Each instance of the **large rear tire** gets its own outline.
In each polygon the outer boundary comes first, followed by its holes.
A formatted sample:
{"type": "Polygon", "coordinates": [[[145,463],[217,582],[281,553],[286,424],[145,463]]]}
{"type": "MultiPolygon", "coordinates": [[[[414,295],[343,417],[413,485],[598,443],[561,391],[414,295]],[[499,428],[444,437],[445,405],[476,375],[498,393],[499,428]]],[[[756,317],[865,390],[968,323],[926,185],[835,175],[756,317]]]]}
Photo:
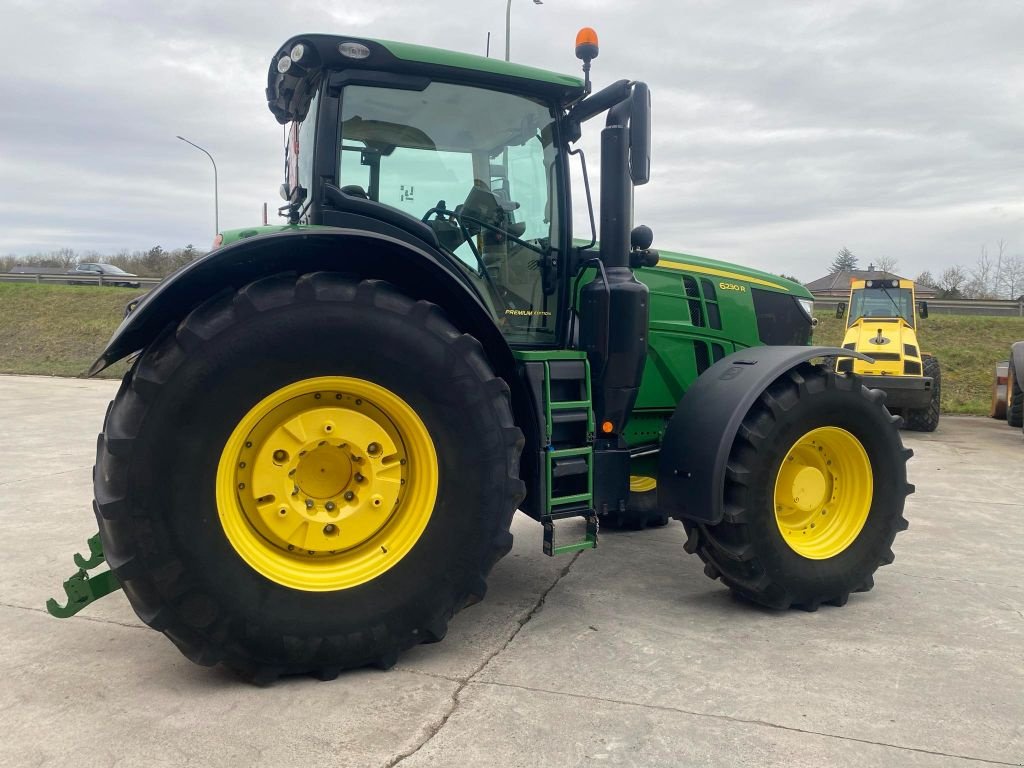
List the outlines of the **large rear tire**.
{"type": "Polygon", "coordinates": [[[922,358],[924,376],[932,378],[933,382],[931,399],[927,407],[920,409],[906,409],[906,427],[912,431],[933,432],[938,427],[940,416],[941,386],[941,372],[938,360],[933,356],[925,354],[922,358]]]}
{"type": "Polygon", "coordinates": [[[718,525],[684,522],[688,535],[686,550],[702,557],[708,577],[721,579],[734,593],[760,604],[778,609],[797,607],[814,611],[822,604],[844,605],[851,593],[870,590],[877,567],[893,562],[891,546],[897,533],[908,528],[903,512],[906,495],[914,490],[906,481],[906,462],[913,452],[903,448],[894,417],[883,407],[884,393],[865,389],[857,376],[839,376],[804,363],[776,380],[759,398],[745,416],[729,455],[724,492],[725,515],[718,525]]]}
{"type": "Polygon", "coordinates": [[[413,301],[381,281],[356,282],[328,273],[266,278],[206,302],[160,336],[139,358],[111,405],[98,444],[95,478],[96,511],[106,557],[141,620],[168,636],[189,659],[206,666],[222,662],[259,683],[284,674],[312,674],[328,680],[343,669],[369,665],[391,667],[400,652],[418,643],[441,640],[453,613],[483,596],[490,567],[511,548],[510,520],[525,490],[517,475],[523,439],[512,418],[507,384],[494,374],[477,340],[456,330],[434,304],[413,301]]]}
{"type": "Polygon", "coordinates": [[[1006,415],[1009,427],[1024,427],[1024,391],[1021,386],[1015,368],[1012,354],[1008,366],[1007,393],[1007,402],[1006,415]]]}

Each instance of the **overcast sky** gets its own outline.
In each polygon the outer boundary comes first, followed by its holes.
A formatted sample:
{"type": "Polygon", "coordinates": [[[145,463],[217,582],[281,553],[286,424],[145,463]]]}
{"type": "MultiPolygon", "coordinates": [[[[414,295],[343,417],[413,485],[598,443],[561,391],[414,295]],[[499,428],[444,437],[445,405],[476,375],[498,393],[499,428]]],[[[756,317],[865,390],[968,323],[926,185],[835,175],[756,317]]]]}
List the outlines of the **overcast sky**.
{"type": "MultiPolygon", "coordinates": [[[[738,262],[810,280],[824,274],[837,249],[846,245],[865,265],[880,256],[896,257],[904,275],[975,262],[982,244],[1006,240],[1008,256],[1024,253],[1024,1],[724,2],[573,0],[512,0],[512,60],[565,72],[578,72],[572,41],[580,25],[596,27],[602,52],[593,67],[597,88],[624,76],[649,82],[654,102],[653,181],[637,194],[636,220],[654,228],[657,246],[738,262]]],[[[264,104],[269,57],[293,33],[322,32],[400,40],[482,54],[490,30],[493,53],[504,53],[504,0],[340,2],[336,0],[150,3],[139,0],[51,2],[0,0],[5,73],[0,79],[0,206],[4,212],[0,252],[23,254],[69,246],[81,252],[209,244],[213,234],[212,173],[208,158],[174,138],[180,133],[213,152],[220,170],[220,227],[258,224],[264,200],[276,208],[283,165],[281,130],[264,104]]],[[[595,130],[584,143],[595,171],[598,163],[595,130]]]]}

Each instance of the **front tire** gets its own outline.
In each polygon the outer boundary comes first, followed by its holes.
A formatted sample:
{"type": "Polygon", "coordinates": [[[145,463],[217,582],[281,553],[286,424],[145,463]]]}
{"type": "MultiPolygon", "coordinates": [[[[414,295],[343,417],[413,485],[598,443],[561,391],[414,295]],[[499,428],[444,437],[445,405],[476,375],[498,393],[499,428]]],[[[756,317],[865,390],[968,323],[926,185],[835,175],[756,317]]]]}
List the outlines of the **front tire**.
{"type": "Polygon", "coordinates": [[[1014,360],[1011,355],[1008,366],[1006,419],[1010,427],[1024,427],[1024,394],[1015,370],[1014,360]]]}
{"type": "Polygon", "coordinates": [[[726,474],[724,518],[717,524],[684,523],[688,534],[686,550],[702,557],[708,577],[721,579],[733,592],[756,603],[778,609],[796,607],[815,611],[820,604],[844,605],[851,593],[870,590],[877,567],[893,562],[891,546],[896,534],[908,526],[903,514],[905,496],[914,490],[906,481],[906,462],[913,452],[903,449],[895,421],[883,406],[884,393],[864,389],[857,376],[839,376],[804,363],[776,380],[747,412],[732,447],[726,474]]]}
{"type": "Polygon", "coordinates": [[[920,409],[906,409],[906,428],[914,431],[933,432],[937,428],[940,417],[941,385],[941,372],[939,362],[933,355],[922,355],[924,376],[932,378],[933,382],[931,399],[927,407],[920,409]]]}
{"type": "Polygon", "coordinates": [[[96,509],[106,557],[141,620],[167,635],[189,659],[206,666],[222,662],[259,683],[302,672],[329,679],[345,668],[392,665],[401,651],[417,643],[441,640],[453,613],[483,596],[490,567],[511,548],[510,520],[525,490],[517,475],[523,438],[512,419],[507,385],[494,375],[477,340],[456,330],[434,304],[411,300],[380,280],[357,283],[330,273],[266,278],[202,304],[150,346],[129,373],[110,408],[98,445],[95,479],[96,509]]]}

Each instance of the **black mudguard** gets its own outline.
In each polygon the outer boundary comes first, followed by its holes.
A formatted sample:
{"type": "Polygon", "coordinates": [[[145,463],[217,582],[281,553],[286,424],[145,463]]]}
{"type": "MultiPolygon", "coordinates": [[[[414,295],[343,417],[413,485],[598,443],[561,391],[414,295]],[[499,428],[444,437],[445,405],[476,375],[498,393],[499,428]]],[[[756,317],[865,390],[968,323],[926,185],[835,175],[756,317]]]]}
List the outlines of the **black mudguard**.
{"type": "Polygon", "coordinates": [[[839,355],[871,360],[860,353],[833,347],[761,346],[736,352],[725,357],[705,371],[687,391],[677,406],[667,428],[660,450],[658,476],[658,507],[661,512],[672,517],[712,524],[720,522],[723,515],[723,494],[726,466],[737,431],[751,406],[766,388],[788,370],[813,358],[839,355]]]}
{"type": "Polygon", "coordinates": [[[411,296],[427,298],[444,307],[459,326],[476,335],[484,345],[493,340],[504,347],[511,367],[511,352],[481,299],[458,270],[444,263],[443,257],[427,248],[383,234],[362,230],[316,227],[250,237],[212,251],[165,279],[133,306],[88,373],[94,375],[116,361],[144,348],[170,323],[180,321],[196,306],[223,290],[236,290],[261,277],[283,272],[335,271],[359,277],[387,279],[404,288],[415,286],[411,296]],[[460,311],[468,317],[459,318],[460,311]]]}

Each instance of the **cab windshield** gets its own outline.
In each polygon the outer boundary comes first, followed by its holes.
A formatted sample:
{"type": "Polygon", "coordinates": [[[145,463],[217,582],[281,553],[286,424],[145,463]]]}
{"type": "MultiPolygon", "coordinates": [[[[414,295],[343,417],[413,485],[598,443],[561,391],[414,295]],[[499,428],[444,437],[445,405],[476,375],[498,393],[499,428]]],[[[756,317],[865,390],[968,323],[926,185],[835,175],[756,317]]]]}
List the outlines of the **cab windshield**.
{"type": "Polygon", "coordinates": [[[429,224],[441,244],[479,285],[509,340],[538,343],[555,340],[557,303],[554,288],[552,245],[559,242],[555,163],[558,157],[552,109],[527,97],[434,81],[422,91],[356,86],[345,87],[342,97],[338,167],[339,185],[344,193],[389,205],[429,224]]]}
{"type": "Polygon", "coordinates": [[[854,290],[851,297],[851,304],[848,321],[848,326],[862,318],[889,318],[902,317],[912,328],[914,325],[914,308],[912,291],[908,288],[880,287],[874,287],[854,290]]]}

